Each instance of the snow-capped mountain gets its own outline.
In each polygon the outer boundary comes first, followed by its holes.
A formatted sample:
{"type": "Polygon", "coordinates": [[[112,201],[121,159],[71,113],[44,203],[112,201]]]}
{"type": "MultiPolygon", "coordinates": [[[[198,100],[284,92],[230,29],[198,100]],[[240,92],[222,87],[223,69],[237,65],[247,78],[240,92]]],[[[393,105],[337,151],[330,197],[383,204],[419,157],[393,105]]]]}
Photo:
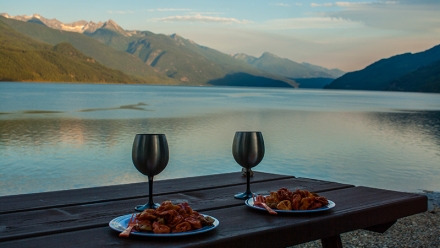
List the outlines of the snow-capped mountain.
{"type": "Polygon", "coordinates": [[[126,35],[130,35],[130,32],[127,32],[117,25],[114,21],[110,20],[106,22],[100,22],[96,23],[92,21],[88,22],[84,20],[77,21],[72,23],[64,23],[56,19],[48,19],[38,14],[30,15],[31,16],[26,15],[22,15],[12,16],[6,13],[1,13],[0,15],[6,18],[18,20],[28,22],[38,23],[43,24],[51,28],[65,31],[83,33],[93,33],[98,29],[105,26],[110,27],[126,35]]]}

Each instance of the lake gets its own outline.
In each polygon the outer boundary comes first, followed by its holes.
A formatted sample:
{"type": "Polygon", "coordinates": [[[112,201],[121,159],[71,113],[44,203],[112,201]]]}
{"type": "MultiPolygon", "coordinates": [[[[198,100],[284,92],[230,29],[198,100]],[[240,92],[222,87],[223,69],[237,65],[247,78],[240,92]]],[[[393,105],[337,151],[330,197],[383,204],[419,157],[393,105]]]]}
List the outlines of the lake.
{"type": "Polygon", "coordinates": [[[440,94],[389,92],[345,91],[274,88],[202,87],[127,85],[21,83],[1,82],[0,87],[0,195],[9,195],[148,181],[146,177],[136,171],[131,158],[131,146],[136,133],[165,133],[169,144],[170,159],[167,167],[155,180],[232,172],[240,173],[241,168],[232,157],[232,140],[236,131],[261,131],[265,141],[266,151],[263,161],[254,169],[259,171],[284,174],[401,191],[419,192],[423,190],[440,191],[440,94]]]}

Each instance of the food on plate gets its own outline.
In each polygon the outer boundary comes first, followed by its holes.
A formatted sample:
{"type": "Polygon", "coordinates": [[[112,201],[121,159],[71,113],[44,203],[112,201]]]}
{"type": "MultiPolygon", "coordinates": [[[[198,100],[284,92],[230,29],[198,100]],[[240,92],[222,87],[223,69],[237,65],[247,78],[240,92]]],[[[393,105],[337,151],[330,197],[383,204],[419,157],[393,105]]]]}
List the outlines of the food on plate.
{"type": "Polygon", "coordinates": [[[199,229],[205,226],[210,226],[214,224],[214,219],[208,216],[205,216],[192,209],[187,202],[174,205],[171,201],[165,201],[156,209],[147,209],[135,216],[136,225],[134,226],[133,230],[144,232],[152,232],[158,234],[185,232],[199,229]]]}
{"type": "Polygon", "coordinates": [[[259,196],[254,197],[254,205],[263,207],[267,209],[269,213],[273,214],[273,209],[284,210],[311,210],[323,207],[328,205],[328,200],[324,197],[306,190],[302,190],[298,189],[294,191],[290,191],[286,188],[281,188],[275,192],[272,191],[268,196],[257,195],[259,196]]]}
{"type": "Polygon", "coordinates": [[[276,205],[276,207],[277,209],[282,210],[291,210],[292,208],[292,204],[290,200],[284,200],[280,202],[276,205]]]}
{"type": "Polygon", "coordinates": [[[277,215],[277,212],[275,211],[271,208],[265,203],[265,197],[261,195],[256,196],[258,197],[254,197],[254,204],[255,206],[259,206],[265,208],[269,213],[273,215],[277,215]]]}

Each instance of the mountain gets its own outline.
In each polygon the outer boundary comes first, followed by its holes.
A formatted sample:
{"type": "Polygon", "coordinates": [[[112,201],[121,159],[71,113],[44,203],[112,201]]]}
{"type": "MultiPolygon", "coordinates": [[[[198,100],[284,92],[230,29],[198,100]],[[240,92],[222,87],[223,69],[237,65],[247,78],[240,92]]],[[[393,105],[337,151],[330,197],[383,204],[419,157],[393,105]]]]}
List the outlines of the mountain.
{"type": "Polygon", "coordinates": [[[69,25],[60,23],[56,19],[48,20],[38,15],[30,17],[13,17],[3,14],[6,23],[19,32],[53,45],[63,42],[71,43],[76,48],[86,55],[94,58],[99,62],[112,68],[120,70],[126,73],[143,77],[156,77],[156,82],[164,85],[164,78],[168,80],[167,84],[198,85],[209,85],[212,80],[225,80],[236,74],[245,74],[249,76],[262,77],[258,80],[266,80],[267,82],[282,81],[291,87],[298,87],[294,80],[260,70],[246,63],[237,60],[221,52],[199,45],[176,34],[170,35],[157,34],[147,31],[131,31],[125,30],[111,20],[93,26],[91,22],[80,21],[69,25]],[[50,26],[57,29],[48,28],[50,26]],[[87,28],[91,26],[95,29],[87,28]]]}
{"type": "Polygon", "coordinates": [[[49,44],[54,45],[65,42],[72,44],[75,48],[85,55],[94,58],[95,60],[103,65],[113,69],[119,70],[127,74],[135,76],[154,84],[179,84],[181,83],[157,72],[152,68],[134,56],[125,52],[117,51],[96,40],[81,33],[63,31],[50,28],[45,25],[32,22],[25,22],[12,19],[8,19],[0,16],[0,21],[6,24],[13,29],[36,40],[49,44]]]}
{"type": "Polygon", "coordinates": [[[56,19],[47,19],[38,14],[33,14],[35,15],[29,16],[23,15],[11,16],[6,13],[1,13],[0,15],[6,18],[11,19],[17,20],[25,22],[36,23],[45,25],[53,29],[63,30],[66,31],[82,33],[87,32],[94,32],[98,28],[102,27],[105,24],[101,22],[96,23],[92,22],[88,22],[83,20],[71,23],[65,24],[60,21],[56,19]]]}
{"type": "Polygon", "coordinates": [[[121,28],[117,30],[104,26],[91,33],[87,33],[87,35],[117,50],[127,52],[134,55],[153,68],[157,71],[188,85],[199,85],[210,84],[211,80],[230,78],[229,76],[237,73],[244,73],[253,76],[262,77],[269,81],[274,80],[280,80],[294,87],[297,85],[294,80],[288,79],[282,76],[265,72],[247,64],[236,60],[228,55],[207,47],[199,45],[193,41],[184,38],[177,34],[167,35],[161,34],[157,34],[147,31],[130,31],[129,35],[125,32],[121,32],[121,28]]]}
{"type": "Polygon", "coordinates": [[[257,59],[258,61],[258,58],[253,56],[242,53],[238,53],[234,55],[230,55],[236,59],[244,61],[249,64],[253,65],[253,64],[257,59]]]}
{"type": "Polygon", "coordinates": [[[435,62],[428,65],[429,66],[422,67],[401,77],[397,79],[392,81],[385,90],[394,91],[404,91],[421,92],[425,92],[440,93],[440,60],[435,62]]]}
{"type": "MultiPolygon", "coordinates": [[[[407,53],[380,60],[368,66],[362,70],[348,73],[336,79],[330,84],[324,87],[327,89],[342,89],[365,90],[385,90],[398,89],[390,85],[397,83],[398,80],[408,74],[415,72],[412,76],[421,73],[416,71],[431,64],[440,60],[440,45],[438,45],[426,51],[415,53],[407,53]]],[[[407,81],[409,76],[407,78],[402,80],[407,81]]]]}
{"type": "Polygon", "coordinates": [[[120,71],[108,68],[97,62],[92,58],[84,55],[68,43],[61,43],[54,46],[35,40],[16,31],[9,27],[0,20],[0,81],[28,81],[73,82],[123,83],[148,83],[144,80],[139,80],[125,74],[120,71]]]}
{"type": "Polygon", "coordinates": [[[345,72],[341,70],[336,68],[332,69],[328,69],[320,66],[311,64],[309,63],[303,62],[301,64],[311,69],[316,71],[320,71],[328,74],[332,76],[329,78],[337,78],[345,74],[345,72]]]}
{"type": "Polygon", "coordinates": [[[298,63],[291,60],[285,58],[281,58],[275,55],[268,52],[265,52],[258,58],[248,55],[240,53],[233,55],[233,58],[243,61],[251,65],[264,71],[285,77],[294,79],[301,78],[335,78],[340,76],[344,74],[342,70],[334,69],[330,70],[320,66],[314,65],[307,63],[298,63]]]}

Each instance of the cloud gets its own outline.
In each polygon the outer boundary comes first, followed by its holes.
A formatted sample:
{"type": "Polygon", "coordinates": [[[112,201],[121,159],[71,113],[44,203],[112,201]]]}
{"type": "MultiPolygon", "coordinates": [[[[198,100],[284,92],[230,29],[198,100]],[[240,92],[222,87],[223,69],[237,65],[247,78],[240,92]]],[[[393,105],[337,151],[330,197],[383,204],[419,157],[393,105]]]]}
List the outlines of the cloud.
{"type": "Polygon", "coordinates": [[[391,4],[396,4],[400,2],[398,1],[376,1],[374,2],[343,2],[325,3],[320,4],[316,3],[311,3],[310,6],[313,7],[333,7],[331,6],[343,7],[347,8],[360,6],[364,5],[377,4],[382,4],[386,5],[391,4]]]}
{"type": "Polygon", "coordinates": [[[322,3],[324,4],[311,3],[310,6],[313,7],[319,7],[323,6],[328,7],[333,6],[333,3],[322,3]]]}
{"type": "Polygon", "coordinates": [[[279,19],[267,21],[264,27],[271,29],[318,29],[353,28],[357,28],[363,24],[349,20],[341,18],[325,17],[306,17],[304,18],[299,18],[279,19]]]}
{"type": "Polygon", "coordinates": [[[417,33],[430,32],[439,32],[440,20],[440,1],[436,1],[422,0],[418,1],[412,0],[402,0],[400,1],[387,1],[373,2],[370,4],[360,4],[355,5],[344,2],[339,2],[340,7],[344,7],[344,11],[338,11],[326,12],[320,13],[324,16],[343,19],[362,23],[366,26],[383,30],[391,30],[403,32],[413,32],[417,33]]]}
{"type": "Polygon", "coordinates": [[[345,7],[350,7],[357,6],[361,5],[372,4],[372,2],[335,2],[334,6],[345,7]]]}
{"type": "Polygon", "coordinates": [[[335,2],[335,5],[341,7],[353,7],[365,5],[369,5],[373,4],[380,5],[384,5],[397,4],[400,2],[398,1],[375,1],[373,2],[335,2]]]}
{"type": "Polygon", "coordinates": [[[212,12],[207,11],[205,12],[201,12],[197,11],[199,12],[189,12],[188,15],[198,15],[196,14],[205,15],[216,15],[216,16],[220,15],[224,15],[226,13],[222,12],[218,12],[210,11],[212,12]]]}
{"type": "Polygon", "coordinates": [[[196,15],[175,16],[171,16],[162,18],[155,19],[155,21],[172,22],[172,21],[193,22],[199,22],[220,23],[224,23],[233,24],[231,23],[240,24],[245,24],[252,23],[252,21],[246,20],[239,20],[235,18],[230,18],[213,16],[209,16],[198,14],[194,14],[196,15]]]}
{"type": "Polygon", "coordinates": [[[297,6],[301,6],[304,4],[300,3],[290,3],[292,4],[284,3],[270,3],[269,5],[273,6],[286,7],[291,7],[293,5],[297,6]]]}

